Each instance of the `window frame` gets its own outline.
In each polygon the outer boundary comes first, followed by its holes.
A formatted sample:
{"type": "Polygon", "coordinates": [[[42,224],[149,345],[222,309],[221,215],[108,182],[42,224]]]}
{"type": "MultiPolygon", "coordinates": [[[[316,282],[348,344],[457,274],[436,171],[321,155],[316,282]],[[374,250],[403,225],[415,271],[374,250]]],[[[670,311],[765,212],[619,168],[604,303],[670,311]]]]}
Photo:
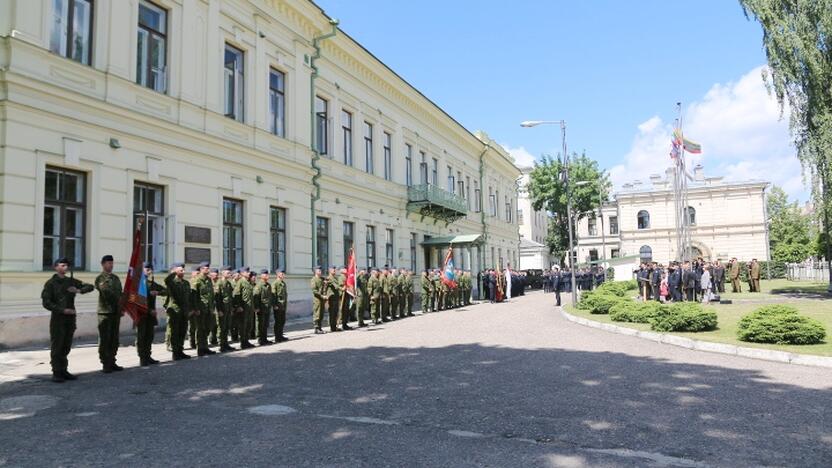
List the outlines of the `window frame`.
{"type": "Polygon", "coordinates": [[[245,201],[229,197],[223,197],[222,222],[223,231],[222,234],[222,255],[223,263],[234,268],[242,267],[245,263],[245,201]],[[228,221],[226,216],[228,208],[226,205],[239,206],[239,210],[240,218],[239,222],[228,221]],[[235,232],[236,235],[239,228],[240,247],[229,247],[227,241],[229,237],[226,233],[235,232]],[[236,254],[239,253],[239,262],[236,254]]]}
{"type": "Polygon", "coordinates": [[[420,151],[421,162],[420,163],[420,185],[430,185],[429,170],[427,159],[427,155],[425,151],[420,151]]]}
{"type": "Polygon", "coordinates": [[[383,133],[382,145],[383,143],[383,151],[384,179],[390,181],[392,180],[392,133],[385,131],[383,133]]]}
{"type": "MultiPolygon", "coordinates": [[[[43,209],[44,223],[46,222],[46,209],[51,207],[58,210],[58,219],[53,221],[58,223],[58,232],[57,236],[58,248],[57,255],[49,259],[44,254],[42,261],[44,270],[49,270],[53,268],[54,261],[68,255],[64,245],[68,238],[64,229],[66,225],[66,209],[80,210],[81,214],[79,243],[80,247],[80,256],[76,252],[76,257],[70,260],[74,269],[83,270],[87,269],[87,225],[87,217],[89,193],[87,178],[87,173],[55,166],[46,166],[45,173],[52,172],[56,173],[58,177],[56,189],[59,193],[59,199],[49,199],[46,193],[46,184],[44,180],[44,205],[43,209]],[[62,183],[62,176],[67,174],[77,177],[84,184],[81,192],[82,198],[81,202],[75,201],[69,201],[64,198],[64,187],[62,183]],[[76,264],[76,258],[80,259],[80,264],[76,264]]],[[[44,226],[41,242],[42,252],[45,251],[46,238],[57,239],[53,234],[47,234],[44,226]]]]}
{"type": "Polygon", "coordinates": [[[349,257],[349,253],[350,249],[354,248],[355,238],[355,223],[350,221],[343,221],[342,226],[342,233],[344,262],[344,266],[348,266],[349,257]]]}
{"type": "Polygon", "coordinates": [[[436,158],[432,158],[432,166],[431,173],[430,177],[431,185],[436,186],[438,186],[438,159],[436,158]]]}
{"type": "Polygon", "coordinates": [[[354,158],[352,135],[353,127],[353,113],[346,109],[342,109],[341,116],[342,142],[342,149],[343,163],[348,166],[353,166],[354,158]]]}
{"type": "Polygon", "coordinates": [[[413,147],[410,143],[405,143],[405,184],[408,188],[413,185],[413,168],[412,164],[413,156],[413,147]]]}
{"type": "MultiPolygon", "coordinates": [[[[95,10],[95,0],[59,0],[67,4],[66,29],[61,33],[65,32],[65,44],[62,44],[62,50],[57,50],[53,49],[52,41],[54,33],[54,29],[50,29],[50,39],[49,50],[54,53],[63,57],[77,62],[87,66],[92,66],[95,39],[94,34],[95,10]],[[88,52],[86,60],[77,60],[74,56],[75,51],[73,38],[75,31],[74,27],[75,19],[75,6],[78,1],[88,4],[89,9],[89,13],[87,33],[88,37],[88,52]]],[[[55,0],[51,0],[52,16],[51,27],[54,28],[55,10],[55,0]]],[[[63,14],[61,18],[63,21],[63,14]]]]}
{"type": "Polygon", "coordinates": [[[644,210],[640,210],[637,214],[637,230],[643,230],[650,229],[650,215],[648,211],[644,210]],[[642,215],[644,215],[644,222],[642,222],[642,215]]]}
{"type": "Polygon", "coordinates": [[[690,205],[685,208],[685,220],[688,226],[696,226],[696,209],[690,205]]]}
{"type": "Polygon", "coordinates": [[[374,129],[374,125],[368,121],[364,121],[364,126],[365,168],[365,172],[369,174],[374,174],[374,154],[373,149],[374,129]]]}
{"type": "Polygon", "coordinates": [[[329,100],[321,96],[316,94],[314,103],[315,109],[315,140],[314,142],[315,148],[319,155],[329,157],[329,141],[328,137],[329,127],[329,100]],[[318,104],[323,103],[323,111],[318,110],[318,104]]]}
{"type": "Polygon", "coordinates": [[[143,31],[146,33],[149,40],[155,36],[161,37],[164,47],[163,63],[161,75],[162,84],[160,89],[150,85],[153,74],[153,67],[151,59],[150,42],[148,44],[147,55],[143,57],[146,64],[142,67],[138,56],[141,52],[137,39],[137,75],[142,74],[141,79],[137,76],[137,84],[152,90],[163,94],[167,94],[168,54],[168,34],[167,30],[169,26],[169,10],[148,0],[139,0],[138,7],[139,13],[137,23],[138,35],[143,31]],[[150,26],[146,26],[141,23],[141,11],[142,7],[154,10],[163,15],[165,31],[161,31],[154,29],[150,26]]]}
{"type": "Polygon", "coordinates": [[[329,218],[318,216],[316,216],[316,238],[317,252],[316,265],[321,266],[322,270],[328,269],[330,265],[329,249],[330,227],[329,218]],[[324,226],[323,235],[321,232],[321,226],[324,226]]]}
{"type": "Polygon", "coordinates": [[[395,259],[395,230],[386,227],[385,232],[385,264],[392,268],[394,264],[393,260],[395,259]]]}
{"type": "Polygon", "coordinates": [[[588,216],[587,219],[587,225],[588,231],[587,229],[588,236],[592,237],[598,235],[597,226],[597,219],[593,216],[588,216]]]}
{"type": "Polygon", "coordinates": [[[619,233],[618,216],[616,215],[614,216],[610,216],[608,217],[609,229],[609,235],[618,235],[619,233]]]}
{"type": "Polygon", "coordinates": [[[286,223],[287,225],[287,212],[286,208],[273,205],[269,207],[270,258],[271,272],[281,269],[285,272],[287,268],[287,261],[288,241],[286,223]],[[275,212],[278,216],[278,223],[275,224],[274,219],[275,212]],[[281,251],[280,244],[281,236],[283,241],[281,251]],[[282,217],[282,226],[279,221],[282,217]]]}
{"type": "Polygon", "coordinates": [[[223,76],[224,94],[224,116],[241,123],[245,123],[245,50],[225,41],[224,46],[223,76]],[[236,57],[233,69],[228,68],[229,63],[225,58],[229,52],[236,57]],[[230,91],[228,86],[229,79],[233,85],[230,91]],[[229,101],[232,105],[229,111],[229,101]]]}
{"type": "Polygon", "coordinates": [[[286,73],[274,67],[269,67],[269,118],[270,132],[275,135],[282,138],[286,138],[286,73]],[[280,77],[279,83],[281,84],[280,88],[272,87],[272,75],[280,77]],[[280,112],[275,112],[274,106],[278,105],[280,112]]]}
{"type": "Polygon", "coordinates": [[[365,248],[365,252],[367,259],[367,268],[375,268],[377,259],[376,256],[376,237],[375,226],[371,225],[366,226],[365,242],[366,246],[365,248]]]}
{"type": "MultiPolygon", "coordinates": [[[[150,233],[147,228],[149,225],[149,218],[153,217],[161,221],[162,225],[161,229],[163,237],[166,237],[165,214],[165,187],[160,185],[151,184],[134,180],[133,189],[133,232],[136,232],[138,218],[143,218],[143,237],[141,241],[142,257],[143,262],[150,261],[154,266],[154,270],[161,270],[165,269],[165,253],[166,238],[162,239],[161,245],[160,260],[151,256],[149,260],[148,250],[152,250],[152,246],[148,244],[150,233]],[[161,194],[159,203],[161,207],[159,211],[149,211],[145,202],[145,210],[137,210],[136,201],[137,189],[146,193],[148,191],[157,191],[161,194]]],[[[146,200],[147,196],[142,197],[146,200]]]]}
{"type": "Polygon", "coordinates": [[[410,245],[410,269],[413,273],[417,271],[417,252],[418,238],[418,234],[414,232],[411,232],[410,245]]]}

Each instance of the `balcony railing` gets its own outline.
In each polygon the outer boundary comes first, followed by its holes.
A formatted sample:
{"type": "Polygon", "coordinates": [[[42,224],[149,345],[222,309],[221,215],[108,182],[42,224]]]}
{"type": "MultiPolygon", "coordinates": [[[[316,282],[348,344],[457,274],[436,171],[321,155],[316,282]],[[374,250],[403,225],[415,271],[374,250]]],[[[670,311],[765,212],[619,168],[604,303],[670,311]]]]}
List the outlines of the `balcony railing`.
{"type": "Polygon", "coordinates": [[[409,212],[417,213],[425,217],[430,217],[450,223],[467,215],[467,203],[465,199],[441,189],[434,185],[422,185],[412,186],[408,188],[408,199],[407,208],[409,212]]]}

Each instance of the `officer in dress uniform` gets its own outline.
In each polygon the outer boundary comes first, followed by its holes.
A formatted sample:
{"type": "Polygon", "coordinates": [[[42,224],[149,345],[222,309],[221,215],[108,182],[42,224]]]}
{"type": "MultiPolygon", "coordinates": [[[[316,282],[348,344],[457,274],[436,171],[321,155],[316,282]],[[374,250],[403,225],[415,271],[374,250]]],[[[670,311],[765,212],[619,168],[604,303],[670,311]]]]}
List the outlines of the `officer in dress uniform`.
{"type": "Polygon", "coordinates": [[[98,317],[99,342],[98,349],[103,372],[108,373],[124,370],[122,366],[116,365],[116,357],[119,345],[119,336],[120,320],[123,312],[120,308],[120,304],[122,292],[122,286],[119,278],[113,272],[113,255],[104,255],[101,260],[102,272],[95,278],[95,286],[99,293],[97,313],[98,317]]]}

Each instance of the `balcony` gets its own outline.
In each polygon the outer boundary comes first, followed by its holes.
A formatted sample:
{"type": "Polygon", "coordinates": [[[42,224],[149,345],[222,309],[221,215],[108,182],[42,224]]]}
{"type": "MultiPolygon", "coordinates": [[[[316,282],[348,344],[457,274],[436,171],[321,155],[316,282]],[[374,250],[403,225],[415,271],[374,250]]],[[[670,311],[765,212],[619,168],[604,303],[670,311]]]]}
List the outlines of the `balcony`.
{"type": "Polygon", "coordinates": [[[423,220],[426,217],[430,217],[440,221],[444,221],[447,225],[467,215],[467,202],[462,198],[439,188],[433,185],[427,184],[408,187],[408,193],[407,212],[421,215],[423,220]]]}

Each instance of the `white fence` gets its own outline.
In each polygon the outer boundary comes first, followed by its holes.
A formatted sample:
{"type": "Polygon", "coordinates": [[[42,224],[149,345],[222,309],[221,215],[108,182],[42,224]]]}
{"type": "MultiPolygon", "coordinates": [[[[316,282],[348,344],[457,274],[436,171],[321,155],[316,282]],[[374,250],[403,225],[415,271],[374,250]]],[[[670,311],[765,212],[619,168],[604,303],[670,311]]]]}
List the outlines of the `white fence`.
{"type": "Polygon", "coordinates": [[[798,281],[810,281],[825,282],[829,280],[829,262],[814,261],[816,262],[807,262],[796,264],[786,264],[786,275],[789,280],[798,281]]]}

